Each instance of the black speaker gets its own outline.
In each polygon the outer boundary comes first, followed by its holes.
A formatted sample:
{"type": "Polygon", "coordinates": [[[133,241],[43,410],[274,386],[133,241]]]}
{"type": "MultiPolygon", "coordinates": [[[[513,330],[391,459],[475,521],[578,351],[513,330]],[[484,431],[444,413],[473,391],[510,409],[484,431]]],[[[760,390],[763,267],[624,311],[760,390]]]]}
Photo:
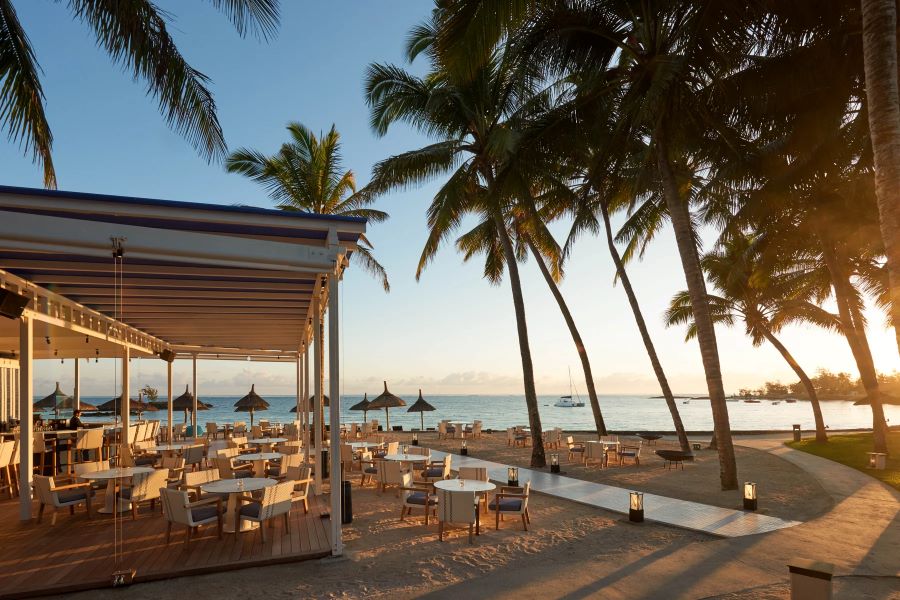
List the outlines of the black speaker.
{"type": "Polygon", "coordinates": [[[159,357],[163,360],[170,363],[174,361],[176,357],[176,352],[169,350],[163,350],[159,352],[159,357]]]}
{"type": "Polygon", "coordinates": [[[9,290],[4,289],[0,289],[0,315],[12,319],[16,319],[20,317],[27,306],[29,302],[29,298],[18,294],[9,290]]]}

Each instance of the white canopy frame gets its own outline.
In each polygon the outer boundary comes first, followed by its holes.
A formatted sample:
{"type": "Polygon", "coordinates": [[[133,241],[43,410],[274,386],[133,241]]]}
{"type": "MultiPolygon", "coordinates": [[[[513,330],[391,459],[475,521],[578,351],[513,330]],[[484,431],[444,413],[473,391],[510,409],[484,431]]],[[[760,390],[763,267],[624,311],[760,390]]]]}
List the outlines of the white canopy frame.
{"type": "MultiPolygon", "coordinates": [[[[0,318],[0,358],[18,363],[21,430],[20,519],[31,520],[33,360],[45,358],[121,358],[122,424],[127,426],[130,409],[129,357],[153,356],[197,360],[241,360],[296,363],[298,392],[304,441],[308,440],[309,390],[312,386],[321,407],[323,362],[320,324],[328,311],[330,426],[334,441],[340,439],[340,339],[339,282],[366,224],[364,219],[332,217],[242,207],[207,205],[0,186],[0,287],[30,298],[19,320],[0,318]],[[120,288],[113,276],[112,239],[125,239],[120,288]],[[310,387],[308,368],[310,348],[316,376],[310,387]],[[123,312],[116,312],[115,294],[124,293],[123,312]]],[[[341,523],[340,454],[330,452],[332,554],[342,554],[341,523]]],[[[321,493],[322,423],[317,417],[314,446],[317,493],[321,493]]],[[[167,367],[168,422],[171,440],[173,386],[171,360],[167,367]]],[[[199,399],[194,368],[194,400],[199,399]]]]}

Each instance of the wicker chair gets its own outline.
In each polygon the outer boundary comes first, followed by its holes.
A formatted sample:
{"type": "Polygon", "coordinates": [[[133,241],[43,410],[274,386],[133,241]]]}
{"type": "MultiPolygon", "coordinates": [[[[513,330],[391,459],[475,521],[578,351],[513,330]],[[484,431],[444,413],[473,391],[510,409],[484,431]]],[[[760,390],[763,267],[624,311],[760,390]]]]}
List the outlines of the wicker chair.
{"type": "Polygon", "coordinates": [[[290,521],[289,516],[293,501],[294,491],[294,481],[287,481],[264,489],[261,498],[257,499],[251,496],[238,496],[238,508],[236,516],[236,531],[240,530],[240,521],[245,520],[260,523],[259,530],[264,544],[267,540],[265,523],[279,516],[283,516],[286,531],[290,532],[290,521]]]}
{"type": "Polygon", "coordinates": [[[527,532],[530,521],[530,515],[528,511],[528,501],[530,489],[530,482],[526,482],[525,486],[521,487],[507,486],[501,486],[500,490],[489,504],[489,509],[496,511],[496,523],[495,528],[499,530],[499,524],[502,516],[509,515],[520,515],[522,520],[523,526],[527,532]]]}
{"type": "Polygon", "coordinates": [[[400,519],[402,522],[407,514],[411,514],[413,509],[424,509],[425,521],[427,527],[429,520],[429,514],[435,513],[438,501],[432,484],[418,483],[413,482],[412,473],[407,472],[403,474],[403,484],[400,489],[401,493],[401,514],[400,519]]]}
{"type": "Polygon", "coordinates": [[[188,472],[184,472],[183,479],[180,489],[188,494],[189,498],[192,496],[197,499],[208,497],[219,496],[216,494],[204,494],[201,490],[201,486],[214,481],[218,481],[220,477],[218,469],[214,468],[200,471],[188,472]]]}
{"type": "Polygon", "coordinates": [[[170,543],[172,523],[187,526],[185,545],[189,545],[193,529],[200,526],[217,522],[218,538],[222,539],[223,511],[222,498],[217,496],[191,502],[187,492],[162,487],[159,491],[163,506],[164,517],[167,521],[166,544],[170,543]]]}
{"type": "Polygon", "coordinates": [[[159,469],[149,473],[139,473],[134,475],[132,479],[132,486],[120,490],[120,497],[131,502],[132,519],[136,520],[139,505],[144,503],[149,502],[151,507],[151,513],[155,508],[156,500],[160,499],[160,489],[167,487],[169,474],[167,469],[159,469]]]}
{"type": "Polygon", "coordinates": [[[440,461],[434,461],[427,463],[422,472],[422,479],[426,481],[432,482],[450,478],[452,459],[452,455],[448,454],[440,461]]]}
{"type": "Polygon", "coordinates": [[[310,486],[313,482],[311,475],[312,471],[309,466],[292,466],[287,468],[286,476],[286,480],[294,483],[293,502],[302,502],[304,507],[304,513],[308,513],[308,498],[310,486]]]}
{"type": "Polygon", "coordinates": [[[579,462],[583,462],[585,454],[585,445],[580,442],[574,442],[574,438],[571,436],[567,436],[566,442],[568,453],[568,460],[572,461],[574,457],[578,457],[579,462]]]}
{"type": "Polygon", "coordinates": [[[62,508],[69,508],[71,514],[74,514],[74,508],[78,505],[83,503],[86,507],[88,518],[92,518],[92,491],[89,483],[74,483],[60,486],[56,485],[53,477],[34,475],[34,487],[39,500],[37,523],[42,521],[43,513],[46,506],[52,506],[54,510],[51,520],[51,525],[55,525],[58,510],[62,508]]]}
{"type": "Polygon", "coordinates": [[[619,464],[622,465],[626,459],[630,459],[634,461],[635,466],[640,466],[640,454],[643,442],[640,442],[636,445],[620,445],[618,452],[619,464]]]}

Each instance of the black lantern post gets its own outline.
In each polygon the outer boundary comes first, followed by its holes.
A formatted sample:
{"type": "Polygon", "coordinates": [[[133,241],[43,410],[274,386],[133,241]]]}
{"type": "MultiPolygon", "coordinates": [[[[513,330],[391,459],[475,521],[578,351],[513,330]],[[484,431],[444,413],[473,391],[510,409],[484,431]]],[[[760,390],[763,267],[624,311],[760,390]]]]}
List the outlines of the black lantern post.
{"type": "Polygon", "coordinates": [[[413,433],[412,438],[412,445],[414,446],[418,446],[419,444],[418,436],[417,433],[413,433]]]}
{"type": "Polygon", "coordinates": [[[757,493],[757,484],[753,482],[745,482],[743,489],[743,506],[745,510],[756,511],[758,506],[757,493]]]}
{"type": "Polygon", "coordinates": [[[517,487],[519,486],[518,471],[518,467],[508,467],[508,485],[517,487]]]}
{"type": "Polygon", "coordinates": [[[643,493],[634,491],[630,492],[629,521],[637,523],[643,522],[644,520],[643,493]]]}
{"type": "Polygon", "coordinates": [[[550,453],[550,473],[560,473],[559,454],[557,453],[550,453]]]}
{"type": "Polygon", "coordinates": [[[461,447],[460,452],[462,456],[468,456],[468,453],[467,442],[464,438],[461,442],[461,447]]]}

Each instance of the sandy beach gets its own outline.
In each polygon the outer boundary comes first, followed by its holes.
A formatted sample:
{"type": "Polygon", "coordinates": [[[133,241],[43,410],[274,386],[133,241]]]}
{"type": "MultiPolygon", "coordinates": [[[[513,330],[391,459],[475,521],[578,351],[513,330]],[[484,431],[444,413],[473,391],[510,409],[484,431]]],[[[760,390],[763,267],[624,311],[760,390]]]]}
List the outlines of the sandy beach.
{"type": "MultiPolygon", "coordinates": [[[[358,598],[458,598],[462,597],[537,598],[786,598],[789,592],[786,562],[797,556],[829,556],[839,568],[851,569],[868,552],[862,537],[855,541],[832,539],[829,522],[836,517],[836,495],[825,490],[818,479],[795,463],[764,450],[741,446],[737,448],[741,477],[756,477],[761,483],[760,513],[807,521],[803,525],[768,534],[726,540],[654,523],[632,524],[622,515],[539,494],[531,496],[532,527],[526,533],[519,522],[508,519],[497,532],[489,519],[474,545],[468,545],[466,530],[453,530],[443,543],[438,540],[436,523],[426,527],[420,513],[401,521],[399,500],[393,490],[380,494],[370,485],[360,489],[356,475],[353,479],[354,522],[344,527],[345,555],[341,558],[257,568],[137,585],[126,592],[131,599],[155,599],[177,593],[181,597],[358,598]]],[[[736,493],[718,492],[716,454],[705,449],[682,471],[667,471],[652,453],[645,453],[640,467],[588,468],[562,461],[564,471],[570,476],[736,509],[741,503],[736,493]]],[[[505,432],[469,442],[470,456],[527,466],[530,448],[506,446],[505,432]]],[[[891,578],[844,578],[835,580],[836,598],[900,598],[891,578]]],[[[897,528],[887,536],[873,536],[888,548],[880,553],[883,568],[900,570],[895,549],[900,549],[897,528]]],[[[439,440],[420,435],[421,444],[450,451],[458,450],[459,440],[439,440]]],[[[78,598],[120,598],[122,592],[110,590],[72,596],[78,598]]],[[[854,509],[844,500],[842,522],[847,522],[854,509]]],[[[891,495],[873,482],[874,493],[891,495]]],[[[866,477],[855,484],[869,490],[866,477]]]]}

